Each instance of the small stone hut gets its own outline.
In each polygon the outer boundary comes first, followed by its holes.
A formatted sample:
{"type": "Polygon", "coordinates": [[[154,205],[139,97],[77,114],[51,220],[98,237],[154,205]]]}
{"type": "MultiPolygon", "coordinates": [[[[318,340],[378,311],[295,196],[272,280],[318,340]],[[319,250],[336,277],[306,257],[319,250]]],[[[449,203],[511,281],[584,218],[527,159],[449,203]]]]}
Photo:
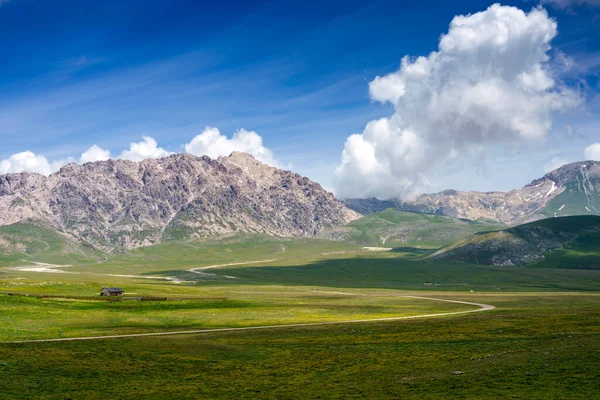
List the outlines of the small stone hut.
{"type": "Polygon", "coordinates": [[[122,296],[124,292],[122,289],[118,288],[109,288],[105,287],[100,290],[100,295],[103,296],[122,296]]]}

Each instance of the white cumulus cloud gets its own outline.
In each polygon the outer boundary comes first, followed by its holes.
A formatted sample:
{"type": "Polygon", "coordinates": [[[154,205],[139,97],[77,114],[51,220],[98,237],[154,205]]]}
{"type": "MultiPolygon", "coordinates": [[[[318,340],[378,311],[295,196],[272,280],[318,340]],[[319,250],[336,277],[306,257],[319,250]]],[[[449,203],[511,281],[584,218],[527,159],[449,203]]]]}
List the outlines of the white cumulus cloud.
{"type": "Polygon", "coordinates": [[[594,143],[586,148],[584,151],[584,158],[585,160],[589,160],[600,161],[600,143],[594,143]]]}
{"type": "Polygon", "coordinates": [[[80,156],[80,163],[85,163],[89,162],[102,161],[108,160],[110,157],[110,151],[103,149],[98,146],[94,144],[80,156]]]}
{"type": "Polygon", "coordinates": [[[191,141],[185,145],[185,152],[198,156],[206,155],[212,158],[216,158],[220,156],[228,156],[235,151],[245,152],[251,154],[258,160],[264,163],[274,166],[279,165],[275,159],[272,151],[263,145],[262,137],[254,131],[249,131],[242,129],[236,131],[230,139],[220,133],[218,129],[214,127],[206,127],[202,133],[194,137],[191,141]]]}
{"type": "Polygon", "coordinates": [[[0,174],[23,172],[30,172],[48,175],[61,167],[49,162],[45,156],[34,153],[30,151],[25,151],[11,155],[8,159],[0,160],[0,174]]]}
{"type": "Polygon", "coordinates": [[[488,146],[540,139],[546,135],[551,126],[551,113],[575,107],[580,101],[578,93],[563,86],[552,75],[549,55],[550,43],[557,33],[557,23],[541,8],[535,8],[528,13],[516,8],[494,4],[481,13],[454,17],[447,33],[441,36],[438,51],[416,58],[404,57],[398,71],[374,79],[369,85],[370,97],[376,101],[392,103],[396,109],[393,116],[368,123],[363,133],[350,136],[346,141],[340,163],[336,169],[336,194],[341,197],[358,197],[373,196],[381,198],[408,197],[426,187],[428,174],[434,169],[454,160],[462,160],[473,154],[485,154],[488,146]]]}
{"type": "Polygon", "coordinates": [[[165,157],[174,153],[159,147],[155,139],[148,136],[143,136],[141,142],[131,143],[128,150],[123,150],[117,158],[133,161],[141,161],[145,159],[165,157]]]}
{"type": "Polygon", "coordinates": [[[546,163],[544,165],[544,169],[546,173],[553,171],[568,163],[569,162],[564,159],[559,157],[554,157],[546,163]]]}
{"type": "Polygon", "coordinates": [[[73,157],[69,157],[61,159],[50,161],[43,154],[36,154],[31,151],[26,151],[14,154],[8,158],[0,161],[0,174],[25,172],[38,173],[44,175],[49,175],[57,171],[66,164],[76,162],[82,163],[106,160],[110,158],[110,152],[95,145],[93,145],[80,156],[78,160],[73,157]]]}

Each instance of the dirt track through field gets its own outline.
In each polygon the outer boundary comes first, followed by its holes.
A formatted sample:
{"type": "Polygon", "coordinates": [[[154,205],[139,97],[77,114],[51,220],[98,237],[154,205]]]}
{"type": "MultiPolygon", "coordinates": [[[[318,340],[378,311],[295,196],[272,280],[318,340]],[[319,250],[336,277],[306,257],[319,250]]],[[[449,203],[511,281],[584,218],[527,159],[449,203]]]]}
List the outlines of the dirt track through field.
{"type": "Polygon", "coordinates": [[[266,263],[277,261],[280,259],[268,259],[266,260],[251,261],[243,262],[237,262],[225,264],[220,264],[208,266],[194,268],[187,270],[190,272],[196,273],[204,271],[204,270],[217,268],[230,266],[243,265],[253,264],[266,263]]]}
{"type": "Polygon", "coordinates": [[[260,326],[229,328],[221,328],[197,330],[132,334],[99,336],[66,338],[46,339],[28,340],[9,342],[4,342],[1,344],[28,343],[63,342],[67,341],[90,340],[128,338],[155,336],[195,334],[243,331],[267,329],[275,329],[318,326],[329,325],[368,323],[386,321],[392,321],[440,317],[486,311],[495,309],[495,306],[480,303],[476,303],[464,301],[443,299],[427,297],[406,295],[401,297],[453,303],[469,305],[480,307],[471,310],[419,315],[353,320],[306,323],[260,326]]]}

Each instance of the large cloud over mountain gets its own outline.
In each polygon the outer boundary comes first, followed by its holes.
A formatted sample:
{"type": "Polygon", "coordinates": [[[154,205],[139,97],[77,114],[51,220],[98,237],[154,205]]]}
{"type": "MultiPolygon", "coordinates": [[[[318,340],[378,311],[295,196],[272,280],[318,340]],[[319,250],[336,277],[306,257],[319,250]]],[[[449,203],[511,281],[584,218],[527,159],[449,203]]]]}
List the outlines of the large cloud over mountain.
{"type": "Polygon", "coordinates": [[[227,156],[235,151],[247,152],[252,155],[258,160],[264,163],[274,166],[278,165],[273,155],[272,151],[264,146],[262,137],[255,132],[242,129],[236,131],[230,139],[220,133],[218,129],[214,127],[206,127],[202,133],[194,137],[191,142],[185,145],[185,152],[196,155],[208,155],[209,157],[216,158],[220,156],[227,156]]]}
{"type": "Polygon", "coordinates": [[[494,4],[484,11],[471,15],[454,17],[447,33],[441,36],[438,51],[417,58],[403,57],[399,70],[382,77],[377,77],[368,85],[372,100],[395,105],[395,112],[391,117],[369,122],[363,133],[350,136],[347,140],[336,173],[336,195],[343,197],[375,196],[381,198],[408,197],[426,186],[428,173],[454,159],[464,158],[474,153],[483,154],[490,145],[542,139],[551,127],[551,113],[576,106],[580,100],[577,93],[561,85],[552,75],[548,53],[551,40],[557,35],[557,24],[543,8],[534,8],[529,14],[517,8],[494,4]]]}

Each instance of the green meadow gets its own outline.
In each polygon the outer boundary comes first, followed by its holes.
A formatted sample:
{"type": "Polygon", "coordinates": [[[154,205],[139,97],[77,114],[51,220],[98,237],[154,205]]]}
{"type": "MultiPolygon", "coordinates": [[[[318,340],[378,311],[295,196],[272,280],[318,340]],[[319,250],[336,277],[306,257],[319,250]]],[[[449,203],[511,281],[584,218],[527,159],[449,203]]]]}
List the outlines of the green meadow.
{"type": "Polygon", "coordinates": [[[0,340],[5,341],[141,333],[213,328],[251,327],[255,326],[340,321],[418,315],[468,310],[476,307],[459,304],[409,298],[396,294],[329,292],[325,290],[315,291],[297,289],[247,286],[242,286],[232,290],[202,290],[203,297],[182,297],[164,301],[139,301],[134,299],[115,302],[62,298],[37,298],[33,297],[0,295],[0,306],[3,311],[0,317],[0,340]]]}
{"type": "Polygon", "coordinates": [[[92,341],[16,344],[0,344],[0,392],[3,398],[71,399],[117,397],[129,399],[268,398],[479,398],[575,399],[596,397],[599,388],[600,339],[600,297],[595,295],[539,293],[462,295],[455,293],[446,293],[451,298],[483,301],[497,305],[497,310],[466,315],[405,321],[307,327],[272,330],[211,333],[176,336],[111,339],[92,341]]]}
{"type": "Polygon", "coordinates": [[[331,228],[324,232],[320,236],[357,244],[365,246],[382,246],[386,247],[409,246],[427,248],[437,248],[478,232],[499,230],[505,228],[503,224],[486,221],[473,221],[438,215],[402,211],[390,208],[383,211],[367,215],[346,225],[331,228]]]}
{"type": "Polygon", "coordinates": [[[0,399],[88,399],[118,397],[127,399],[302,398],[538,398],[575,399],[596,397],[600,387],[600,270],[592,269],[525,267],[499,267],[445,263],[426,258],[428,250],[406,247],[388,251],[369,251],[357,245],[322,240],[274,238],[256,235],[237,235],[201,241],[177,241],[105,257],[70,258],[67,264],[13,257],[0,265],[0,399]],[[167,336],[152,336],[57,342],[13,343],[26,340],[258,327],[280,326],[276,328],[205,332],[167,336]],[[126,291],[121,301],[108,301],[97,295],[103,286],[119,286],[126,291]],[[460,314],[478,306],[439,301],[435,298],[493,305],[496,309],[460,314]],[[368,322],[372,319],[419,316],[460,312],[452,315],[368,322]],[[337,324],[284,327],[291,324],[326,323],[337,324]]]}

